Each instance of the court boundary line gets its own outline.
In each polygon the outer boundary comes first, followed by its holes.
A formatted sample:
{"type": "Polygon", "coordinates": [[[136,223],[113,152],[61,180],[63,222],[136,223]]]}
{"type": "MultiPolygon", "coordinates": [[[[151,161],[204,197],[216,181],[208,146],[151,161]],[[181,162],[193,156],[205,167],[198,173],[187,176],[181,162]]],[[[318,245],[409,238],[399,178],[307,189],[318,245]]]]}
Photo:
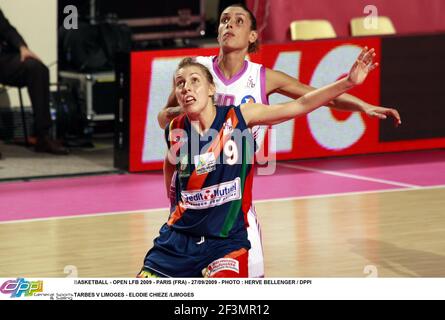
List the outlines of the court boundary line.
{"type": "Polygon", "coordinates": [[[328,194],[313,195],[303,196],[291,197],[272,199],[267,199],[254,201],[254,203],[273,202],[279,201],[300,200],[311,199],[324,198],[337,197],[348,196],[372,194],[383,193],[395,192],[418,191],[440,189],[445,188],[445,185],[439,185],[435,186],[420,186],[417,188],[402,188],[386,189],[376,190],[358,191],[328,194]]]}
{"type": "MultiPolygon", "coordinates": [[[[417,188],[400,188],[377,190],[373,190],[327,194],[300,196],[269,199],[257,200],[253,202],[254,204],[272,202],[282,201],[299,200],[324,198],[348,196],[367,194],[372,194],[394,192],[419,191],[445,188],[445,183],[444,185],[428,186],[421,186],[417,188]]],[[[138,210],[122,211],[103,213],[81,214],[67,216],[51,217],[28,219],[24,219],[4,221],[0,221],[0,225],[7,224],[34,222],[39,222],[55,220],[59,220],[96,217],[119,215],[136,214],[140,213],[144,214],[156,211],[168,211],[169,207],[163,207],[159,208],[145,209],[138,210]]]]}
{"type": "Polygon", "coordinates": [[[323,174],[336,176],[353,179],[366,181],[373,182],[390,185],[401,187],[409,188],[413,189],[422,188],[422,186],[410,184],[389,180],[369,177],[352,174],[345,173],[328,170],[320,169],[312,167],[308,167],[294,164],[279,163],[278,166],[289,168],[297,169],[314,172],[323,174]]]}

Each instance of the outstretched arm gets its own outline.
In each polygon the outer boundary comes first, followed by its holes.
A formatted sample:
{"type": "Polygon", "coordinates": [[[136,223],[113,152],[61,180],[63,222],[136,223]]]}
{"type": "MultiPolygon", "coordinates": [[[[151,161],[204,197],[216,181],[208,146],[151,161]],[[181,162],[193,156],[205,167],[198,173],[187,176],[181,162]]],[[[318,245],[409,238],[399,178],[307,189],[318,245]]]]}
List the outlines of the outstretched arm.
{"type": "Polygon", "coordinates": [[[401,119],[399,114],[397,110],[393,108],[387,108],[379,106],[372,105],[352,95],[346,93],[341,95],[335,99],[333,107],[336,109],[344,111],[359,111],[365,113],[371,117],[376,117],[380,119],[387,119],[387,117],[392,117],[394,120],[394,124],[397,126],[401,124],[401,119]]]}
{"type": "MultiPolygon", "coordinates": [[[[372,117],[376,117],[380,119],[385,119],[388,117],[392,117],[397,125],[401,124],[400,115],[396,109],[377,106],[372,105],[352,95],[344,93],[332,100],[325,103],[326,106],[343,111],[356,111],[363,112],[372,117]]],[[[296,99],[316,89],[315,88],[302,83],[296,79],[282,72],[268,69],[266,71],[266,90],[267,94],[275,93],[279,93],[292,98],[296,99]]]]}
{"type": "Polygon", "coordinates": [[[271,108],[261,104],[254,105],[250,104],[241,106],[241,110],[248,126],[252,126],[262,124],[273,124],[280,123],[298,116],[306,114],[325,104],[329,101],[353,87],[362,83],[366,78],[369,72],[373,70],[379,64],[372,62],[375,55],[373,49],[369,50],[365,47],[360,54],[350,71],[347,77],[339,80],[334,83],[308,93],[296,100],[291,102],[275,105],[271,108]]]}

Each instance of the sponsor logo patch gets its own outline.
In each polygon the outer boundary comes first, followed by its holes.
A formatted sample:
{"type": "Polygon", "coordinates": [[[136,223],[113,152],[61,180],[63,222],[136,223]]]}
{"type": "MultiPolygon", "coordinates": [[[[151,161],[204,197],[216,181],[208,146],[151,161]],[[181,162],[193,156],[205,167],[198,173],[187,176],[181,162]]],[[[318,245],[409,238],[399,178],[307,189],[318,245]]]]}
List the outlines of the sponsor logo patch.
{"type": "Polygon", "coordinates": [[[206,273],[206,277],[211,277],[215,274],[222,271],[232,271],[238,273],[239,273],[239,261],[236,260],[232,258],[222,258],[214,261],[207,267],[206,273]]]}
{"type": "Polygon", "coordinates": [[[233,131],[233,127],[232,120],[229,118],[223,125],[223,136],[230,135],[233,131]]]}
{"type": "Polygon", "coordinates": [[[245,96],[244,96],[241,101],[241,104],[254,103],[256,102],[255,98],[253,96],[249,95],[245,96]]]}
{"type": "Polygon", "coordinates": [[[213,152],[209,152],[209,153],[202,154],[194,156],[194,160],[196,172],[199,175],[207,173],[215,170],[216,168],[216,160],[215,156],[213,152]]]}
{"type": "Polygon", "coordinates": [[[241,199],[241,193],[240,178],[235,178],[237,179],[231,181],[212,186],[196,191],[181,191],[182,205],[184,208],[195,209],[204,209],[221,205],[228,202],[241,199]]]}

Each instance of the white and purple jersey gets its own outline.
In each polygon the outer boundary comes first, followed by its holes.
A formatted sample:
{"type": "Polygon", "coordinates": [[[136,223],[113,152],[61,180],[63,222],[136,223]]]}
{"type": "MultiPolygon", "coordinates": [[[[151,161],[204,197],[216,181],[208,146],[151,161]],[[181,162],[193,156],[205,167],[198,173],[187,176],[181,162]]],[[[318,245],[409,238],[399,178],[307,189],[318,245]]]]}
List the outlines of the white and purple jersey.
{"type": "MultiPolygon", "coordinates": [[[[214,101],[217,106],[228,106],[233,105],[238,106],[247,103],[256,103],[269,104],[266,92],[266,68],[262,65],[245,60],[242,69],[230,79],[227,79],[219,67],[217,60],[217,56],[199,56],[194,59],[208,68],[212,75],[216,88],[215,98],[214,101]]],[[[265,131],[268,126],[256,126],[251,129],[256,142],[259,147],[263,143],[265,131]]]]}
{"type": "Polygon", "coordinates": [[[238,106],[245,103],[257,103],[268,104],[268,100],[266,94],[266,68],[262,65],[245,60],[243,66],[239,72],[230,79],[226,78],[220,69],[218,65],[216,56],[201,56],[196,57],[196,61],[206,66],[210,71],[213,76],[216,87],[215,102],[216,106],[228,106],[233,105],[238,106]]]}

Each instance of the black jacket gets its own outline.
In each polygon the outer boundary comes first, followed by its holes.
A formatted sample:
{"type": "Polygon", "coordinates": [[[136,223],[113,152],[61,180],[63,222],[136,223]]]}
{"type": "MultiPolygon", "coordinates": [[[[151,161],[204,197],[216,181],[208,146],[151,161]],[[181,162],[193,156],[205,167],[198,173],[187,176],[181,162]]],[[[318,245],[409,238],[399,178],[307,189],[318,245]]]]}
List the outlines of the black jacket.
{"type": "Polygon", "coordinates": [[[0,52],[4,50],[12,48],[18,50],[22,45],[26,45],[26,43],[22,37],[13,26],[12,26],[4,15],[0,8],[0,52]]]}

